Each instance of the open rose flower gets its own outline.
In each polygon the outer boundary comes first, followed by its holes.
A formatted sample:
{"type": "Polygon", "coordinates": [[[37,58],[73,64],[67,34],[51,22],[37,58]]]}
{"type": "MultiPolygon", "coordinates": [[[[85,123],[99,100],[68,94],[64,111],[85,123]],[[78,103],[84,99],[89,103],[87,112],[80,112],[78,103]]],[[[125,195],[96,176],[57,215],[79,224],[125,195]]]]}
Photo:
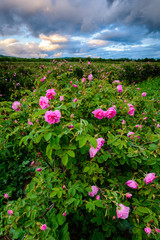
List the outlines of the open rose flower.
{"type": "Polygon", "coordinates": [[[56,95],[55,89],[49,89],[45,92],[47,92],[46,95],[46,96],[49,100],[53,100],[55,95],[56,95]]]}
{"type": "Polygon", "coordinates": [[[50,106],[48,98],[46,97],[41,96],[39,102],[40,107],[43,109],[48,108],[50,106]]]}
{"type": "Polygon", "coordinates": [[[94,80],[93,79],[93,75],[91,74],[89,74],[88,79],[90,81],[94,80]]]}
{"type": "Polygon", "coordinates": [[[145,228],[144,229],[147,234],[149,234],[151,233],[151,228],[147,227],[145,228]]]}
{"type": "Polygon", "coordinates": [[[148,94],[145,92],[144,92],[142,93],[142,97],[144,97],[148,94]]]}
{"type": "Polygon", "coordinates": [[[118,85],[117,88],[117,92],[120,93],[123,91],[122,85],[118,85]]]}
{"type": "Polygon", "coordinates": [[[11,210],[8,210],[8,213],[10,216],[15,213],[11,210]]]}
{"type": "Polygon", "coordinates": [[[44,224],[39,228],[43,231],[45,231],[47,227],[47,226],[48,225],[44,224]]]}
{"type": "Polygon", "coordinates": [[[92,112],[94,114],[94,118],[95,116],[96,118],[101,120],[105,115],[105,112],[101,109],[97,109],[92,112]]]}
{"type": "Polygon", "coordinates": [[[92,197],[95,197],[93,196],[97,195],[98,191],[99,191],[98,187],[94,186],[92,186],[92,192],[88,192],[88,195],[92,197]]]}
{"type": "Polygon", "coordinates": [[[128,186],[134,189],[137,189],[138,188],[138,184],[134,181],[133,180],[129,180],[126,182],[127,186],[128,186]]]}
{"type": "Polygon", "coordinates": [[[16,111],[20,111],[21,103],[17,101],[16,101],[14,102],[13,103],[12,108],[16,111]]]}
{"type": "Polygon", "coordinates": [[[46,112],[44,118],[45,116],[45,121],[49,123],[50,124],[54,124],[60,122],[61,114],[59,110],[55,110],[54,112],[50,110],[51,111],[48,111],[46,112]]]}
{"type": "Polygon", "coordinates": [[[116,113],[116,111],[114,107],[109,108],[106,112],[105,110],[105,114],[104,112],[106,118],[111,118],[115,117],[116,113]]]}
{"type": "Polygon", "coordinates": [[[90,157],[91,158],[93,158],[103,145],[105,142],[106,141],[102,138],[98,138],[97,141],[97,147],[96,150],[93,146],[89,149],[90,157]]]}
{"type": "Polygon", "coordinates": [[[124,205],[120,203],[117,208],[116,211],[118,219],[119,218],[124,219],[128,218],[129,214],[129,212],[130,208],[125,206],[126,205],[124,205]]]}
{"type": "Polygon", "coordinates": [[[152,183],[154,181],[155,177],[155,173],[149,173],[149,175],[148,173],[144,179],[144,182],[147,184],[152,183]]]}

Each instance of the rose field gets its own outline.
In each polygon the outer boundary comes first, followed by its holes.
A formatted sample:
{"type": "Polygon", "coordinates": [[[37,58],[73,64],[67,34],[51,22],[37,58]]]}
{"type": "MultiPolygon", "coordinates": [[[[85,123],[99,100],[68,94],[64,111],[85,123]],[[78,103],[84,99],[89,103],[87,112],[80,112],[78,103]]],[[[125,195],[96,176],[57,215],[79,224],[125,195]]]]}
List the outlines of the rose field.
{"type": "Polygon", "coordinates": [[[47,62],[0,62],[0,211],[0,239],[37,240],[121,240],[125,239],[132,240],[160,239],[160,122],[160,62],[120,62],[110,63],[89,61],[70,62],[64,59],[47,62]]]}

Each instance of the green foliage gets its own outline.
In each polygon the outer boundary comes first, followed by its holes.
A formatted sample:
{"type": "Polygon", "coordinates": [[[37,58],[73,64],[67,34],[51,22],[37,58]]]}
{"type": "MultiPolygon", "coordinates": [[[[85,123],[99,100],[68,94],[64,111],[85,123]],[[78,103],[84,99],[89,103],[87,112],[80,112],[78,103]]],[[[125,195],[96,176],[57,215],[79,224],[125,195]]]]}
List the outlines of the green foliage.
{"type": "Polygon", "coordinates": [[[117,64],[116,69],[114,64],[106,65],[102,63],[88,65],[87,63],[75,63],[69,72],[71,63],[64,61],[47,64],[41,68],[40,63],[33,65],[27,64],[26,68],[30,69],[28,76],[32,75],[31,86],[21,64],[13,69],[6,64],[1,73],[4,78],[8,67],[11,74],[21,72],[25,87],[15,95],[16,90],[8,90],[14,94],[3,97],[0,106],[0,132],[1,136],[0,143],[0,168],[1,172],[0,179],[1,185],[0,195],[1,203],[0,236],[8,235],[12,239],[59,239],[66,240],[73,239],[88,240],[119,239],[147,239],[147,235],[143,229],[148,226],[153,232],[149,235],[150,239],[159,239],[155,229],[159,227],[159,219],[160,207],[159,202],[160,142],[158,123],[160,119],[158,93],[151,90],[154,80],[157,89],[159,85],[159,78],[153,80],[149,78],[146,84],[142,83],[136,85],[127,83],[138,82],[157,73],[158,65],[131,63],[117,64]],[[96,109],[101,109],[105,110],[116,105],[116,115],[112,118],[97,119],[92,112],[96,109]],[[46,96],[46,90],[55,88],[56,95],[50,102],[49,108],[41,109],[39,105],[40,96],[46,96]],[[60,122],[55,124],[48,124],[43,117],[48,110],[59,110],[61,114],[60,122]],[[121,203],[130,208],[129,217],[125,219],[117,219],[116,208],[121,203]],[[97,149],[97,138],[102,138],[106,141],[93,158],[90,157],[89,150],[91,146],[97,149]],[[152,183],[146,184],[144,180],[146,174],[154,172],[156,177],[152,183]],[[123,93],[117,92],[116,84],[112,83],[115,79],[126,80],[119,83],[123,85],[123,93]],[[133,178],[138,184],[138,189],[129,188],[125,183],[133,178]],[[88,195],[92,190],[91,186],[97,186],[100,199],[88,195]],[[12,104],[16,99],[21,103],[21,110],[16,112],[12,108],[12,104]],[[135,111],[134,117],[128,114],[129,108],[128,104],[133,104],[135,111]],[[132,75],[135,70],[136,66],[141,67],[143,71],[136,76],[132,75]],[[87,80],[90,72],[94,77],[92,82],[87,80]],[[127,137],[128,132],[134,132],[136,137],[127,137]],[[47,225],[46,231],[40,230],[43,224],[47,225]],[[133,195],[129,200],[126,195],[127,191],[133,195]],[[4,199],[3,194],[8,193],[10,199],[4,199]],[[140,96],[144,91],[148,92],[146,97],[140,96]],[[13,214],[9,217],[8,210],[12,210],[13,214]],[[86,85],[82,81],[82,77],[86,78],[86,85]],[[59,100],[61,96],[65,97],[63,101],[59,100]],[[44,82],[40,80],[46,75],[44,82]],[[39,173],[36,168],[42,168],[39,173]],[[79,86],[74,89],[73,84],[79,86]],[[72,101],[77,97],[77,102],[72,101]],[[138,123],[141,127],[135,127],[138,123]],[[123,118],[126,123],[122,124],[123,118]],[[139,92],[136,87],[141,88],[139,92]],[[33,166],[29,165],[34,161],[33,166]],[[31,126],[28,121],[32,122],[31,126]]]}

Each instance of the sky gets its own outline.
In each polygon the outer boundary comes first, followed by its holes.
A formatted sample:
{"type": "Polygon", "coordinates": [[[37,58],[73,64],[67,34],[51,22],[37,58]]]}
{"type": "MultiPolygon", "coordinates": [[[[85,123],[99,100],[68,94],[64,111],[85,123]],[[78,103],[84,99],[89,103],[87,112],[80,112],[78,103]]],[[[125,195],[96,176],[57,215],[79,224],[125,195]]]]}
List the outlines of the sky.
{"type": "Polygon", "coordinates": [[[160,58],[160,0],[0,0],[0,55],[31,58],[47,58],[70,57],[113,58],[128,58],[132,59],[143,58],[160,58]]]}

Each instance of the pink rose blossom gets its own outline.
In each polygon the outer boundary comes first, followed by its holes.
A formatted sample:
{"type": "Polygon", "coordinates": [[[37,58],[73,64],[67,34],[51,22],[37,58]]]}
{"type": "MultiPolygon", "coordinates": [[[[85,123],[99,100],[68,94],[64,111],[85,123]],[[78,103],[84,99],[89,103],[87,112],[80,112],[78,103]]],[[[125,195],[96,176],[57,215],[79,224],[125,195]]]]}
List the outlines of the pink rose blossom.
{"type": "Polygon", "coordinates": [[[91,148],[89,149],[90,157],[91,158],[93,158],[103,145],[105,142],[106,141],[102,138],[98,138],[97,141],[97,148],[95,149],[92,145],[91,148]]]}
{"type": "Polygon", "coordinates": [[[142,118],[145,120],[148,118],[146,117],[142,118]]]}
{"type": "Polygon", "coordinates": [[[6,192],[4,195],[4,199],[5,197],[6,199],[10,197],[9,196],[6,192]]]}
{"type": "Polygon", "coordinates": [[[8,210],[8,213],[10,216],[15,213],[11,210],[8,210]]]}
{"type": "Polygon", "coordinates": [[[122,85],[118,85],[117,88],[117,92],[120,93],[123,91],[122,85]]]}
{"type": "Polygon", "coordinates": [[[90,81],[94,80],[93,79],[93,75],[91,74],[89,74],[88,79],[90,81]]]}
{"type": "Polygon", "coordinates": [[[71,124],[70,126],[66,126],[70,129],[71,129],[75,127],[71,124]]]}
{"type": "Polygon", "coordinates": [[[92,112],[94,114],[94,118],[95,116],[96,118],[101,120],[105,115],[104,113],[106,113],[101,109],[97,109],[92,112]]]}
{"type": "Polygon", "coordinates": [[[133,109],[135,108],[131,106],[129,109],[128,113],[130,116],[134,116],[135,109],[133,109]]]}
{"type": "Polygon", "coordinates": [[[91,64],[88,60],[88,65],[90,65],[91,64]]]}
{"type": "Polygon", "coordinates": [[[64,190],[66,188],[64,184],[62,187],[64,190]]]}
{"type": "Polygon", "coordinates": [[[97,195],[98,191],[99,191],[98,187],[94,186],[92,186],[92,192],[88,192],[88,195],[92,197],[95,197],[93,196],[97,195]]]}
{"type": "Polygon", "coordinates": [[[152,183],[154,181],[155,177],[155,173],[149,173],[149,175],[148,173],[144,179],[144,182],[147,184],[152,183]]]}
{"type": "Polygon", "coordinates": [[[145,228],[144,229],[146,233],[146,234],[150,234],[151,232],[151,228],[147,227],[145,228]]]}
{"type": "Polygon", "coordinates": [[[32,161],[30,165],[31,166],[33,166],[34,165],[34,161],[32,161]]]}
{"type": "Polygon", "coordinates": [[[126,182],[127,186],[128,186],[134,189],[137,189],[138,188],[138,184],[134,181],[133,180],[129,180],[126,182]]]}
{"type": "Polygon", "coordinates": [[[115,220],[115,218],[117,217],[113,216],[113,220],[115,220]]]}
{"type": "Polygon", "coordinates": [[[28,123],[29,125],[33,125],[33,122],[30,121],[30,119],[28,119],[28,123]]]}
{"type": "Polygon", "coordinates": [[[17,123],[17,120],[13,121],[16,123],[17,123]]]}
{"type": "Polygon", "coordinates": [[[65,213],[64,211],[63,216],[66,216],[66,212],[65,213]]]}
{"type": "Polygon", "coordinates": [[[97,195],[96,198],[96,200],[100,200],[100,195],[97,195]]]}
{"type": "Polygon", "coordinates": [[[109,108],[106,112],[105,110],[105,117],[107,118],[111,118],[115,117],[116,113],[116,109],[115,111],[114,107],[109,108]]]}
{"type": "Polygon", "coordinates": [[[77,98],[76,97],[73,101],[73,102],[77,102],[77,98]]]}
{"type": "Polygon", "coordinates": [[[48,98],[46,97],[41,96],[39,102],[40,107],[43,109],[48,108],[50,106],[48,98]]]}
{"type": "Polygon", "coordinates": [[[145,92],[144,92],[142,93],[142,97],[144,97],[148,94],[145,92]]]}
{"type": "Polygon", "coordinates": [[[64,99],[64,97],[62,96],[60,96],[60,101],[63,101],[64,99]]]}
{"type": "Polygon", "coordinates": [[[156,230],[155,228],[156,232],[160,233],[160,231],[157,227],[156,230]]]}
{"type": "Polygon", "coordinates": [[[12,108],[16,111],[20,111],[21,103],[17,101],[16,101],[14,102],[13,103],[12,108]]]}
{"type": "Polygon", "coordinates": [[[74,114],[71,114],[70,117],[73,118],[74,116],[74,114]]]}
{"type": "Polygon", "coordinates": [[[125,206],[126,205],[124,205],[120,203],[117,208],[116,211],[118,219],[119,218],[124,219],[128,218],[130,208],[125,206]]]}
{"type": "Polygon", "coordinates": [[[118,80],[114,80],[112,83],[112,84],[115,83],[120,83],[120,81],[118,80]]]}
{"type": "Polygon", "coordinates": [[[128,198],[131,198],[132,196],[132,194],[128,193],[126,193],[126,197],[128,198]]]}
{"type": "Polygon", "coordinates": [[[44,82],[44,78],[41,78],[41,82],[44,82]]]}
{"type": "Polygon", "coordinates": [[[82,78],[82,83],[83,83],[87,80],[85,78],[82,78]]]}
{"type": "Polygon", "coordinates": [[[99,89],[100,88],[103,86],[99,85],[99,89]]]}
{"type": "Polygon", "coordinates": [[[55,95],[56,95],[55,89],[49,89],[45,92],[47,92],[46,95],[46,96],[49,100],[53,100],[55,95]]]}
{"type": "Polygon", "coordinates": [[[72,81],[70,81],[70,84],[72,84],[72,81]]]}
{"type": "Polygon", "coordinates": [[[37,168],[37,171],[40,172],[41,170],[41,168],[37,168]]]}
{"type": "Polygon", "coordinates": [[[122,124],[125,124],[127,122],[124,120],[123,119],[122,124]]]}
{"type": "Polygon", "coordinates": [[[77,88],[77,85],[75,84],[73,84],[73,87],[77,88]]]}
{"type": "Polygon", "coordinates": [[[130,132],[126,135],[129,137],[132,135],[134,135],[134,132],[130,132]]]}
{"type": "Polygon", "coordinates": [[[124,104],[125,103],[128,101],[124,100],[124,104]]]}
{"type": "Polygon", "coordinates": [[[137,90],[140,90],[140,88],[137,88],[137,90]]]}
{"type": "Polygon", "coordinates": [[[44,118],[45,116],[45,121],[49,123],[50,124],[54,124],[60,122],[61,114],[59,110],[55,110],[54,112],[50,110],[51,111],[48,111],[46,112],[44,118]]]}
{"type": "Polygon", "coordinates": [[[45,231],[47,227],[47,226],[48,225],[44,224],[39,228],[43,231],[45,231]]]}

